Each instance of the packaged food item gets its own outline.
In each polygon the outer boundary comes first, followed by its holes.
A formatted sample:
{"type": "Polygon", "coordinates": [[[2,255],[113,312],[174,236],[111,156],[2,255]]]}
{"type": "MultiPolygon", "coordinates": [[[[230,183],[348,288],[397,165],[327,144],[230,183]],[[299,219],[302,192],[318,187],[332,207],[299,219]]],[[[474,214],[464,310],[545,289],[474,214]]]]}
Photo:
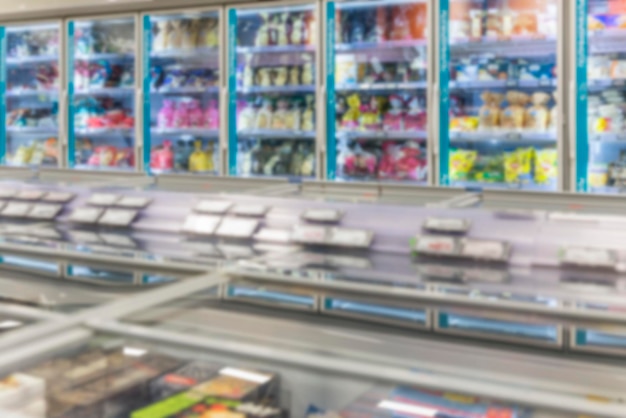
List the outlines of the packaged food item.
{"type": "Polygon", "coordinates": [[[491,58],[482,60],[478,66],[478,80],[487,81],[505,80],[509,78],[510,68],[510,63],[507,61],[498,59],[491,58]]]}
{"type": "Polygon", "coordinates": [[[535,151],[535,173],[534,177],[535,183],[541,185],[550,183],[556,181],[558,174],[558,153],[556,149],[544,149],[535,151]]]}
{"type": "Polygon", "coordinates": [[[252,102],[239,102],[237,110],[238,111],[237,120],[237,124],[238,130],[243,131],[253,129],[255,126],[257,117],[256,115],[256,111],[252,102]]]}
{"type": "Polygon", "coordinates": [[[492,38],[500,38],[503,33],[502,20],[502,16],[500,10],[495,8],[487,10],[487,14],[485,26],[485,36],[492,38]]]}
{"type": "Polygon", "coordinates": [[[521,166],[520,155],[516,150],[511,152],[506,152],[504,155],[504,164],[505,182],[510,184],[514,183],[518,183],[521,171],[521,166]]]}
{"type": "Polygon", "coordinates": [[[516,91],[509,91],[506,95],[506,99],[508,103],[508,107],[504,111],[501,116],[501,127],[505,129],[514,129],[519,130],[524,128],[526,115],[526,107],[529,101],[529,96],[524,93],[516,91]]]}
{"type": "Polygon", "coordinates": [[[425,109],[420,100],[417,96],[412,96],[407,103],[408,109],[404,117],[403,124],[404,130],[409,131],[421,131],[426,129],[427,119],[427,114],[425,109]]]}
{"type": "Polygon", "coordinates": [[[610,78],[613,68],[613,61],[606,55],[591,55],[588,59],[588,69],[589,79],[593,80],[602,79],[606,79],[610,78]]]}
{"type": "Polygon", "coordinates": [[[518,65],[519,79],[524,80],[540,81],[553,80],[556,76],[555,72],[556,70],[555,66],[551,63],[535,63],[537,62],[530,63],[525,61],[521,61],[518,65]]]}
{"type": "Polygon", "coordinates": [[[469,176],[471,180],[484,183],[500,183],[504,181],[504,155],[500,153],[493,155],[478,155],[469,176]]]}
{"type": "Polygon", "coordinates": [[[360,112],[361,103],[360,98],[358,94],[354,94],[347,97],[346,103],[348,107],[342,118],[342,128],[347,129],[355,129],[359,126],[360,112]]]}
{"type": "Polygon", "coordinates": [[[598,164],[596,163],[591,166],[589,170],[589,186],[594,187],[604,187],[608,185],[609,181],[609,168],[607,164],[598,164]]]}
{"type": "Polygon", "coordinates": [[[373,95],[370,99],[369,103],[363,104],[361,105],[360,114],[360,119],[359,121],[361,129],[367,131],[379,131],[382,127],[382,123],[380,109],[380,103],[381,99],[373,95]]]}
{"type": "Polygon", "coordinates": [[[513,35],[520,36],[533,36],[538,34],[538,24],[537,15],[536,11],[520,11],[515,14],[513,20],[513,35]]]}
{"type": "Polygon", "coordinates": [[[262,107],[256,114],[254,129],[269,129],[272,125],[272,115],[273,117],[272,102],[266,98],[263,103],[262,107]]]}
{"type": "Polygon", "coordinates": [[[283,130],[287,129],[286,123],[287,123],[286,119],[287,115],[287,107],[288,105],[286,100],[280,99],[278,102],[277,109],[273,114],[271,120],[271,129],[278,130],[283,130]]]}
{"type": "Polygon", "coordinates": [[[477,152],[472,150],[452,149],[450,153],[450,177],[451,181],[465,181],[469,179],[469,174],[473,167],[477,157],[477,152]]]}
{"type": "Polygon", "coordinates": [[[489,130],[497,127],[500,125],[501,113],[501,104],[504,97],[500,94],[488,92],[483,92],[482,96],[483,104],[479,111],[479,126],[481,130],[489,130]]]}
{"type": "MultiPolygon", "coordinates": [[[[314,130],[314,111],[313,107],[314,97],[313,95],[306,95],[305,98],[306,104],[305,108],[302,112],[300,123],[300,129],[306,132],[310,132],[314,130]]],[[[291,111],[295,112],[299,111],[296,107],[291,111]]]]}
{"type": "Polygon", "coordinates": [[[353,55],[344,54],[336,55],[335,62],[335,83],[339,85],[346,84],[353,84],[357,83],[357,61],[353,55]]]}
{"type": "Polygon", "coordinates": [[[622,59],[616,59],[611,61],[610,74],[610,78],[615,79],[626,79],[626,60],[622,59]]]}
{"type": "Polygon", "coordinates": [[[189,158],[189,172],[205,172],[214,170],[213,163],[212,147],[206,153],[202,148],[202,141],[197,139],[194,143],[194,149],[189,158]]]}
{"type": "Polygon", "coordinates": [[[391,109],[386,112],[383,118],[383,128],[387,131],[401,131],[403,128],[403,122],[405,111],[404,113],[403,106],[404,104],[402,98],[398,95],[390,95],[389,102],[391,109]]]}
{"type": "Polygon", "coordinates": [[[400,149],[395,164],[396,178],[400,180],[425,181],[427,177],[427,164],[426,159],[417,143],[410,141],[404,147],[400,149]]]}
{"type": "Polygon", "coordinates": [[[470,38],[478,39],[482,37],[484,32],[483,27],[485,13],[482,8],[473,8],[469,10],[470,24],[470,38]]]}
{"type": "Polygon", "coordinates": [[[536,92],[531,96],[532,106],[527,109],[527,112],[525,124],[526,128],[530,130],[540,132],[548,129],[550,122],[550,112],[548,109],[547,105],[550,100],[550,95],[544,92],[536,92]]]}
{"type": "Polygon", "coordinates": [[[554,131],[556,131],[558,127],[557,125],[559,120],[558,111],[557,94],[553,92],[553,98],[554,104],[550,111],[549,124],[549,130],[554,131]]]}

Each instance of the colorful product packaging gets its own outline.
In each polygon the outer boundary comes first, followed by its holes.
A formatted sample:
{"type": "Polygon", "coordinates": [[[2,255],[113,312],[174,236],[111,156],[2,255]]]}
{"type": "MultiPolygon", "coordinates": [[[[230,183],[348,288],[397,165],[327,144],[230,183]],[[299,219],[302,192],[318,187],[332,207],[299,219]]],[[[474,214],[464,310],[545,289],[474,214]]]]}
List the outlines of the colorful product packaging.
{"type": "Polygon", "coordinates": [[[556,149],[543,149],[535,151],[535,172],[534,177],[535,183],[542,185],[544,184],[548,184],[556,180],[558,175],[558,153],[556,149]]]}

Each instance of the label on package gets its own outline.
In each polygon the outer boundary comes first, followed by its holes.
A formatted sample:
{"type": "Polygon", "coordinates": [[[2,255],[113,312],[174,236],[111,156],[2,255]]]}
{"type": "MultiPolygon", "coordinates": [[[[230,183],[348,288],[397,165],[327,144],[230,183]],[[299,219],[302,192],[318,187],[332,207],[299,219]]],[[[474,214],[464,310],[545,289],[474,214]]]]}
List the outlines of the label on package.
{"type": "Polygon", "coordinates": [[[28,214],[28,218],[41,219],[54,219],[59,213],[62,209],[62,205],[56,204],[35,204],[31,210],[28,214]]]}
{"type": "Polygon", "coordinates": [[[204,213],[219,214],[224,214],[232,207],[232,203],[227,201],[218,201],[202,200],[195,206],[194,210],[198,212],[204,213]]]}
{"type": "Polygon", "coordinates": [[[74,198],[75,195],[71,193],[65,192],[47,192],[49,193],[45,194],[42,200],[46,202],[59,203],[66,203],[70,201],[74,198]]]}
{"type": "Polygon", "coordinates": [[[329,231],[327,227],[316,226],[298,225],[294,227],[292,234],[292,240],[296,242],[308,244],[325,244],[329,231]]]}
{"type": "Polygon", "coordinates": [[[232,214],[240,216],[257,217],[263,217],[267,213],[269,209],[267,206],[254,204],[241,204],[235,206],[231,211],[232,214]]]}
{"type": "Polygon", "coordinates": [[[2,216],[15,217],[21,217],[26,216],[30,209],[31,209],[32,205],[28,203],[13,202],[9,202],[0,213],[2,216]]]}
{"type": "Polygon", "coordinates": [[[224,218],[218,228],[216,234],[219,236],[237,238],[250,238],[257,230],[259,223],[257,220],[252,219],[224,218]]]}
{"type": "Polygon", "coordinates": [[[188,215],[182,228],[184,232],[201,235],[212,235],[221,221],[221,217],[211,216],[199,215],[191,214],[193,215],[188,215]]]}
{"type": "Polygon", "coordinates": [[[291,240],[291,232],[288,230],[284,230],[268,228],[262,228],[256,235],[255,233],[254,239],[260,241],[276,243],[289,243],[291,240]]]}
{"type": "Polygon", "coordinates": [[[570,247],[562,250],[561,255],[561,263],[570,264],[581,266],[596,267],[602,267],[615,268],[617,261],[617,257],[615,251],[605,249],[574,247],[570,247]]]}
{"type": "Polygon", "coordinates": [[[510,254],[510,248],[507,243],[498,241],[476,240],[466,239],[462,241],[461,250],[461,255],[465,257],[484,260],[501,261],[507,260],[510,254]]]}
{"type": "Polygon", "coordinates": [[[13,189],[0,188],[0,198],[10,198],[14,197],[17,193],[17,191],[13,189]]]}
{"type": "Polygon", "coordinates": [[[91,195],[88,201],[89,204],[99,206],[109,206],[113,205],[120,199],[119,195],[104,193],[98,193],[91,195]]]}
{"type": "Polygon", "coordinates": [[[17,199],[30,201],[34,201],[38,200],[42,198],[44,194],[44,192],[39,190],[23,190],[19,192],[14,197],[17,199]]]}
{"type": "Polygon", "coordinates": [[[302,214],[302,218],[308,221],[313,222],[336,223],[340,221],[342,217],[343,213],[341,211],[332,209],[312,209],[306,211],[302,214]]]}
{"type": "Polygon", "coordinates": [[[423,228],[430,231],[440,232],[459,233],[465,233],[469,230],[470,226],[470,222],[464,219],[456,218],[427,218],[423,225],[423,228]]]}
{"type": "Polygon", "coordinates": [[[370,231],[354,229],[340,228],[331,228],[328,236],[327,243],[333,245],[347,247],[368,248],[371,244],[373,239],[373,235],[370,231]]]}
{"type": "Polygon", "coordinates": [[[103,212],[103,209],[95,207],[82,207],[74,210],[69,217],[69,220],[73,222],[88,223],[95,223],[99,219],[103,212]]]}
{"type": "Polygon", "coordinates": [[[137,215],[139,213],[135,210],[121,209],[107,209],[99,220],[98,223],[100,224],[114,226],[127,226],[131,224],[137,215]]]}
{"type": "Polygon", "coordinates": [[[151,203],[152,199],[146,197],[136,196],[125,196],[115,203],[116,207],[117,206],[129,208],[142,209],[146,207],[151,203]]]}
{"type": "Polygon", "coordinates": [[[415,238],[414,251],[420,254],[443,256],[453,256],[457,255],[458,251],[457,239],[446,236],[436,236],[419,236],[415,238]]]}

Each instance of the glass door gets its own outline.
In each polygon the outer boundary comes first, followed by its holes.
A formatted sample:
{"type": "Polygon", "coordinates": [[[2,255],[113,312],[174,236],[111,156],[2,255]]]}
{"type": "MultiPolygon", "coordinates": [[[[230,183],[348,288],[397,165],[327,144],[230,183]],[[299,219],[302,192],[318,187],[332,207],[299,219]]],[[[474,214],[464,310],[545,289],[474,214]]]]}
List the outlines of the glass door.
{"type": "Polygon", "coordinates": [[[60,77],[59,72],[60,48],[60,23],[37,23],[11,26],[0,28],[2,38],[2,50],[1,85],[0,90],[2,105],[1,112],[4,125],[1,129],[0,148],[0,156],[2,163],[11,166],[58,166],[60,161],[58,141],[59,131],[59,96],[60,77]]]}
{"type": "Polygon", "coordinates": [[[577,84],[579,91],[577,112],[577,168],[576,189],[581,192],[620,193],[626,192],[626,115],[626,0],[578,0],[577,12],[583,14],[577,33],[588,34],[587,39],[583,36],[577,36],[577,54],[587,54],[578,62],[587,65],[578,67],[582,73],[578,74],[577,84]]]}
{"type": "Polygon", "coordinates": [[[137,167],[135,155],[136,139],[136,114],[135,110],[136,86],[136,19],[130,16],[90,19],[82,19],[68,22],[68,108],[68,164],[70,168],[98,170],[133,170],[137,167]]]}
{"type": "Polygon", "coordinates": [[[311,178],[316,176],[316,96],[318,82],[317,71],[317,7],[315,3],[236,8],[228,10],[229,58],[229,76],[228,83],[229,105],[229,174],[239,176],[311,178]]]}
{"type": "Polygon", "coordinates": [[[428,53],[428,5],[426,0],[372,0],[331,2],[327,3],[327,46],[328,50],[327,77],[327,179],[332,180],[356,180],[408,182],[425,185],[428,181],[427,121],[428,53]]]}
{"type": "Polygon", "coordinates": [[[144,140],[144,168],[154,173],[175,172],[188,172],[202,174],[219,174],[220,82],[220,18],[218,10],[165,14],[153,14],[143,16],[144,46],[143,90],[144,98],[143,108],[144,122],[143,132],[144,140]]]}
{"type": "Polygon", "coordinates": [[[441,16],[447,17],[440,20],[440,111],[439,182],[444,185],[532,190],[557,190],[559,186],[559,137],[557,105],[558,93],[558,44],[559,12],[557,0],[441,0],[441,16]]]}

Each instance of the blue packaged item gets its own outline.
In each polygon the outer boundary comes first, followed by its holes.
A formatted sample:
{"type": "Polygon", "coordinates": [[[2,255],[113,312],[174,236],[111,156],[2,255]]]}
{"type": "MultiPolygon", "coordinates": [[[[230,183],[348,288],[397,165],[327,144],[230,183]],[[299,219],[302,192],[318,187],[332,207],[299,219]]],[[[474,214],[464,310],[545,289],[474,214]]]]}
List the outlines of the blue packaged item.
{"type": "Polygon", "coordinates": [[[546,80],[550,80],[555,77],[554,73],[555,67],[553,63],[535,63],[521,62],[518,68],[520,80],[533,80],[537,81],[546,80]]]}

